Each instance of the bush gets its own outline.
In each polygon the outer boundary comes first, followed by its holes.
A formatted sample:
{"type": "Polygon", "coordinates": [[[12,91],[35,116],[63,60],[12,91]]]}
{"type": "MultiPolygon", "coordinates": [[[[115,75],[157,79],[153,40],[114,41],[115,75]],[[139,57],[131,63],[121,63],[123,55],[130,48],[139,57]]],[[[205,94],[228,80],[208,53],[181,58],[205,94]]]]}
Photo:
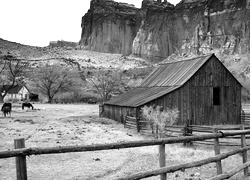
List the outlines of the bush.
{"type": "Polygon", "coordinates": [[[67,93],[62,93],[58,95],[54,98],[54,102],[57,103],[84,103],[95,104],[99,102],[100,102],[100,98],[97,94],[85,92],[69,92],[67,93]]]}
{"type": "Polygon", "coordinates": [[[250,100],[250,94],[248,89],[244,88],[242,88],[242,92],[241,99],[242,102],[249,102],[250,100]]]}
{"type": "Polygon", "coordinates": [[[162,133],[166,133],[166,127],[174,124],[179,115],[179,112],[177,108],[172,109],[168,108],[165,110],[160,106],[156,106],[155,108],[152,106],[144,106],[142,109],[142,114],[145,119],[149,121],[149,125],[150,125],[152,129],[152,134],[153,132],[154,126],[159,128],[160,132],[162,133]]]}
{"type": "Polygon", "coordinates": [[[86,92],[82,94],[81,101],[85,103],[93,104],[98,103],[102,101],[100,96],[97,94],[89,92],[86,92]]]}

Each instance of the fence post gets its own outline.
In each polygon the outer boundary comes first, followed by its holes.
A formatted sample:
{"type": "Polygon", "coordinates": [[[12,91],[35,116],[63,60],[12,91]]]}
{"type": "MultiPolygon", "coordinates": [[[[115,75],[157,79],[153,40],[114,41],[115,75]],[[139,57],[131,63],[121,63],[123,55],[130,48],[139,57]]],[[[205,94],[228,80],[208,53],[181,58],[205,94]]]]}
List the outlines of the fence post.
{"type": "MultiPolygon", "coordinates": [[[[27,180],[27,173],[26,160],[26,156],[18,156],[20,157],[16,157],[16,170],[17,180],[27,180]]],[[[15,139],[14,142],[15,149],[25,148],[25,139],[23,138],[19,139],[15,139]]]]}
{"type": "Polygon", "coordinates": [[[99,106],[99,117],[103,117],[104,110],[104,106],[105,105],[101,104],[99,106]]]}
{"type": "Polygon", "coordinates": [[[137,128],[137,132],[140,132],[140,123],[139,122],[140,120],[137,116],[136,118],[136,122],[137,128]]]}
{"type": "Polygon", "coordinates": [[[160,136],[161,139],[161,133],[159,137],[159,128],[157,124],[156,126],[156,136],[157,140],[160,136]]]}
{"type": "MultiPolygon", "coordinates": [[[[161,144],[160,146],[159,144],[159,163],[160,167],[164,167],[166,166],[165,155],[165,144],[161,144]]],[[[164,173],[160,175],[160,180],[165,180],[167,179],[167,175],[168,174],[164,173]]],[[[163,132],[158,133],[160,134],[160,138],[164,138],[164,136],[163,132]]]]}
{"type": "Polygon", "coordinates": [[[140,120],[140,110],[136,109],[136,115],[135,116],[136,120],[137,132],[140,132],[140,122],[139,124],[140,120]]]}
{"type": "MultiPolygon", "coordinates": [[[[241,146],[242,148],[246,147],[246,139],[245,134],[242,134],[241,137],[241,146]]],[[[243,151],[245,152],[242,152],[243,163],[246,163],[247,161],[247,151],[243,151]]],[[[247,166],[244,170],[244,176],[248,176],[248,168],[247,166]]],[[[244,130],[245,128],[245,126],[243,125],[241,125],[241,130],[244,130]]]]}
{"type": "MultiPolygon", "coordinates": [[[[186,135],[188,136],[192,136],[193,131],[192,128],[191,124],[191,120],[189,120],[187,121],[186,130],[186,135]]],[[[193,143],[191,140],[189,143],[188,141],[186,145],[191,146],[193,145],[193,143]]]]}
{"type": "MultiPolygon", "coordinates": [[[[187,127],[188,129],[187,124],[189,123],[185,122],[183,129],[183,136],[187,136],[187,127]]],[[[188,144],[185,142],[182,144],[185,146],[188,144]]]]}
{"type": "Polygon", "coordinates": [[[243,109],[241,111],[241,124],[244,124],[245,126],[245,113],[243,109]]]}
{"type": "MultiPolygon", "coordinates": [[[[220,151],[219,138],[214,138],[214,147],[215,155],[219,155],[220,153],[220,151]]],[[[222,167],[221,160],[218,160],[216,163],[217,172],[218,176],[220,174],[222,174],[222,167]]],[[[217,128],[213,128],[213,133],[218,133],[218,129],[217,128]]]]}

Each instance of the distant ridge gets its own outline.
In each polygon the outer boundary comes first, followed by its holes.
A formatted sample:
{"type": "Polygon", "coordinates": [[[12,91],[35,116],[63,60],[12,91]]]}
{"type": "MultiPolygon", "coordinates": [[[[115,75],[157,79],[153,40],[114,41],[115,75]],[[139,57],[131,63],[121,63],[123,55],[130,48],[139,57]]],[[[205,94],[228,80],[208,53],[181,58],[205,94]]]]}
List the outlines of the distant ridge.
{"type": "Polygon", "coordinates": [[[72,42],[72,46],[69,46],[67,41],[59,41],[58,46],[53,47],[53,46],[40,47],[25,45],[19,43],[13,42],[0,38],[0,54],[5,54],[10,53],[16,56],[21,59],[26,59],[32,61],[33,65],[37,65],[37,63],[43,63],[56,64],[54,63],[63,64],[67,64],[71,66],[75,66],[76,65],[78,69],[88,69],[85,71],[90,71],[89,69],[94,70],[101,68],[102,69],[112,69],[121,68],[125,69],[143,67],[147,66],[147,62],[139,58],[127,57],[120,54],[114,54],[93,52],[93,51],[80,50],[74,47],[77,43],[72,42]]]}
{"type": "Polygon", "coordinates": [[[1,53],[5,53],[9,52],[18,56],[25,57],[37,57],[42,56],[42,51],[43,47],[39,47],[27,45],[22,44],[15,42],[13,42],[0,38],[0,51],[1,53]]]}

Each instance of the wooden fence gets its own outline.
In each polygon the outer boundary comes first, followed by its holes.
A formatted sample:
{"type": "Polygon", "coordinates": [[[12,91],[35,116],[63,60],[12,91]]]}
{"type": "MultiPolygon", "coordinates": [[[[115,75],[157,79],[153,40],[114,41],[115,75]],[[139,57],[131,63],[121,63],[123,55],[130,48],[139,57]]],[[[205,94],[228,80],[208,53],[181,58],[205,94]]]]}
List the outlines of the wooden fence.
{"type": "Polygon", "coordinates": [[[241,123],[246,125],[250,125],[250,113],[249,112],[245,112],[243,109],[241,112],[241,123]]]}
{"type": "MultiPolygon", "coordinates": [[[[235,125],[230,127],[220,126],[207,126],[201,125],[203,126],[197,125],[190,125],[189,120],[185,125],[181,126],[182,125],[169,125],[165,130],[166,135],[169,137],[177,137],[182,135],[185,136],[191,136],[198,133],[213,133],[213,129],[216,128],[220,131],[235,130],[240,130],[240,125],[235,125]]],[[[158,127],[151,124],[146,120],[142,118],[138,118],[129,116],[126,116],[125,125],[126,128],[133,129],[142,134],[152,135],[156,138],[160,137],[159,136],[158,127]]],[[[241,118],[241,124],[245,125],[245,129],[250,129],[250,113],[245,113],[242,109],[241,118]]],[[[232,137],[235,138],[240,138],[240,136],[236,137],[232,137]]],[[[249,137],[246,138],[250,138],[250,135],[249,137]]]]}
{"type": "MultiPolygon", "coordinates": [[[[165,132],[164,132],[166,137],[170,137],[191,136],[195,136],[201,134],[209,134],[213,133],[215,127],[218,131],[228,131],[239,130],[241,129],[241,125],[228,126],[207,126],[193,125],[189,125],[189,123],[188,122],[185,126],[175,125],[167,126],[167,128],[165,128],[165,132]]],[[[131,129],[133,129],[140,133],[140,134],[152,136],[156,138],[156,139],[160,137],[159,132],[157,126],[150,126],[147,121],[143,121],[139,120],[134,117],[127,116],[126,119],[125,127],[131,129]]],[[[242,145],[238,141],[234,141],[235,139],[239,139],[242,137],[240,136],[235,136],[231,137],[226,137],[220,142],[220,146],[240,146],[242,145]]],[[[202,141],[198,141],[194,142],[196,144],[201,144],[212,145],[214,144],[213,140],[206,140],[202,141]]],[[[250,125],[244,125],[245,129],[250,129],[250,125]]],[[[247,135],[246,138],[250,140],[250,135],[247,135]]],[[[187,145],[192,145],[193,143],[191,142],[187,145]]],[[[184,143],[185,146],[188,143],[184,143]]]]}
{"type": "Polygon", "coordinates": [[[126,177],[119,178],[119,180],[133,180],[145,178],[159,175],[161,176],[161,180],[165,180],[167,176],[167,173],[171,173],[177,171],[200,166],[211,163],[216,163],[217,172],[217,176],[211,178],[210,180],[219,180],[223,179],[228,178],[241,171],[244,170],[244,175],[248,177],[248,167],[250,166],[250,162],[247,162],[247,152],[250,148],[246,146],[246,140],[245,135],[250,134],[250,130],[244,130],[244,126],[241,127],[242,130],[234,131],[230,131],[220,132],[216,129],[213,130],[213,134],[208,134],[202,135],[173,138],[163,138],[152,140],[133,141],[117,143],[105,144],[90,145],[78,146],[64,146],[48,148],[24,148],[24,139],[15,140],[15,150],[12,150],[0,152],[0,159],[7,158],[16,157],[17,180],[27,180],[26,156],[34,155],[49,154],[63,153],[76,152],[80,152],[95,151],[117,149],[140,147],[159,145],[159,160],[160,168],[150,171],[137,173],[126,177]],[[165,144],[183,143],[187,143],[191,141],[201,141],[213,138],[214,142],[214,146],[215,156],[205,159],[188,163],[165,167],[165,159],[166,161],[165,152],[165,144]],[[230,151],[226,153],[220,153],[220,147],[219,138],[223,138],[231,136],[236,136],[241,135],[241,148],[230,151]],[[236,154],[242,153],[243,163],[230,171],[223,173],[222,168],[221,160],[236,154]]]}

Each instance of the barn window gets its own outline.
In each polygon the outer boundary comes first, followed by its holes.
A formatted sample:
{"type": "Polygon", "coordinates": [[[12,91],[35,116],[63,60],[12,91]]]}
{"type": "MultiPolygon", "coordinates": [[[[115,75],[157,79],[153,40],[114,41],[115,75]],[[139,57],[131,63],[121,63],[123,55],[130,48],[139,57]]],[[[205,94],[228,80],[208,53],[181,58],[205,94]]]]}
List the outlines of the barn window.
{"type": "Polygon", "coordinates": [[[213,105],[220,105],[220,88],[218,87],[214,87],[213,90],[213,105]]]}

